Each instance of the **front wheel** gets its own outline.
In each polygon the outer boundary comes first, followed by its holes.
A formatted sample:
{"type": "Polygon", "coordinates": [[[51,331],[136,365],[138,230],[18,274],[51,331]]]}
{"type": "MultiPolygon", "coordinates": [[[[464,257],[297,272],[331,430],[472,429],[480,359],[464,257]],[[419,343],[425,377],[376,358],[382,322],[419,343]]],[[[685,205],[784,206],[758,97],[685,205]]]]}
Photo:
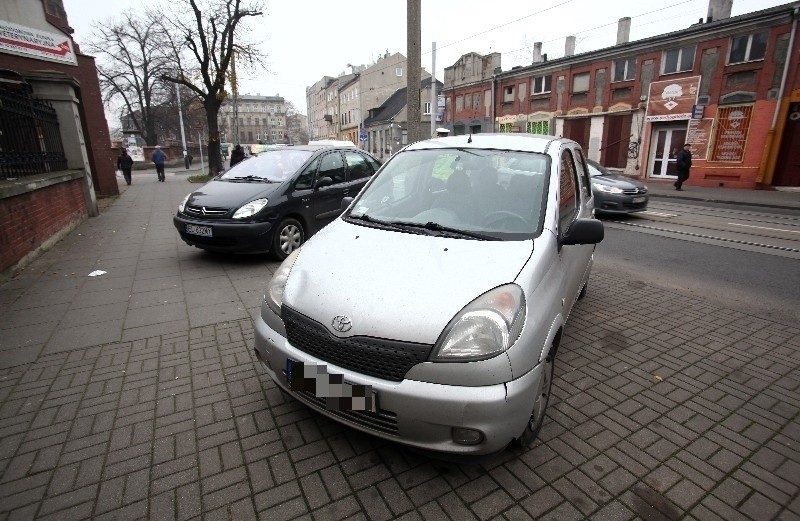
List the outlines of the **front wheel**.
{"type": "Polygon", "coordinates": [[[543,363],[542,374],[542,382],[540,390],[534,402],[528,424],[518,441],[522,447],[528,447],[534,442],[540,431],[544,421],[546,410],[551,394],[554,369],[554,365],[555,349],[551,349],[543,363]]]}
{"type": "Polygon", "coordinates": [[[277,260],[282,261],[303,244],[305,240],[305,232],[300,222],[292,218],[287,218],[282,221],[276,229],[271,250],[273,255],[277,260]]]}

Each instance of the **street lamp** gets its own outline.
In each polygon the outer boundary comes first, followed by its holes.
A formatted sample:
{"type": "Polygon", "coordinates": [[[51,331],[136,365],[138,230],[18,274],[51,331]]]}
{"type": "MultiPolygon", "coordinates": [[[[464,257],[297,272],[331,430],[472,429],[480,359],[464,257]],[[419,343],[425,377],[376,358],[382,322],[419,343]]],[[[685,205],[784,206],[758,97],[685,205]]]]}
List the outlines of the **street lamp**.
{"type": "Polygon", "coordinates": [[[363,143],[366,142],[361,140],[361,136],[364,129],[364,122],[362,106],[362,90],[361,73],[360,68],[349,63],[346,65],[350,67],[354,74],[358,71],[358,90],[359,112],[359,126],[357,139],[359,148],[363,148],[363,143]]]}

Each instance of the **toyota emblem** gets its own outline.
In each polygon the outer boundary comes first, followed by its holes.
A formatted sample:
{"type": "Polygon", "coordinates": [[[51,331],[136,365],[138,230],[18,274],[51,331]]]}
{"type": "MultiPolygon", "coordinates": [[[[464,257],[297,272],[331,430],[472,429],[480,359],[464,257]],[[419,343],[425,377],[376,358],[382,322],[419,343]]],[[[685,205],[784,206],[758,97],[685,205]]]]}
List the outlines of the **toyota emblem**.
{"type": "Polygon", "coordinates": [[[333,318],[332,325],[333,329],[339,332],[345,332],[349,331],[352,327],[352,323],[349,317],[340,315],[333,318]]]}

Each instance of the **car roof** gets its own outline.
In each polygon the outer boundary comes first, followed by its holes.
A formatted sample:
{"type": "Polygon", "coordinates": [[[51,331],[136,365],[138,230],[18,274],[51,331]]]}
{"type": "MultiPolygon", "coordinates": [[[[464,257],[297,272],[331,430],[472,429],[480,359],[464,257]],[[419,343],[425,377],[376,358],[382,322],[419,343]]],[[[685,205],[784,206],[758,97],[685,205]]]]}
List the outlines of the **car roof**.
{"type": "Polygon", "coordinates": [[[478,134],[452,136],[436,138],[418,142],[408,146],[407,150],[435,149],[442,148],[488,149],[509,150],[540,153],[545,153],[552,145],[559,146],[569,143],[577,145],[574,141],[560,137],[522,133],[480,133],[478,134]]]}

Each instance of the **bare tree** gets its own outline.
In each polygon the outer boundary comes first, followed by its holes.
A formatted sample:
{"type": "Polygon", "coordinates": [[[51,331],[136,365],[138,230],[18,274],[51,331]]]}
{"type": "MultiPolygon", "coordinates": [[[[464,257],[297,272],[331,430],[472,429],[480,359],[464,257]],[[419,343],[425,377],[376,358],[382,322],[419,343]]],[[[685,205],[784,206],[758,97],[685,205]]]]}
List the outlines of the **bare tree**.
{"type": "MultiPolygon", "coordinates": [[[[201,99],[207,116],[209,166],[211,175],[216,175],[222,168],[218,116],[219,109],[227,94],[225,87],[229,69],[235,56],[236,66],[251,70],[263,65],[265,57],[255,44],[241,38],[248,32],[244,22],[247,18],[262,16],[262,0],[181,0],[190,7],[190,12],[185,16],[178,15],[162,19],[163,32],[169,42],[173,59],[173,71],[162,75],[162,79],[187,87],[201,99]]],[[[175,13],[180,13],[181,9],[175,9],[175,13]]]]}
{"type": "Polygon", "coordinates": [[[299,113],[293,103],[287,100],[285,102],[287,134],[290,144],[307,144],[309,140],[308,132],[305,115],[299,113]]]}
{"type": "Polygon", "coordinates": [[[115,100],[121,100],[123,107],[122,113],[128,117],[128,121],[142,136],[148,145],[156,145],[159,139],[158,130],[160,126],[155,108],[165,102],[167,94],[161,76],[168,71],[169,61],[165,54],[165,39],[157,25],[160,15],[149,11],[142,20],[129,10],[123,14],[121,20],[111,20],[93,25],[95,32],[87,45],[88,49],[98,57],[97,67],[106,105],[115,100]]]}

